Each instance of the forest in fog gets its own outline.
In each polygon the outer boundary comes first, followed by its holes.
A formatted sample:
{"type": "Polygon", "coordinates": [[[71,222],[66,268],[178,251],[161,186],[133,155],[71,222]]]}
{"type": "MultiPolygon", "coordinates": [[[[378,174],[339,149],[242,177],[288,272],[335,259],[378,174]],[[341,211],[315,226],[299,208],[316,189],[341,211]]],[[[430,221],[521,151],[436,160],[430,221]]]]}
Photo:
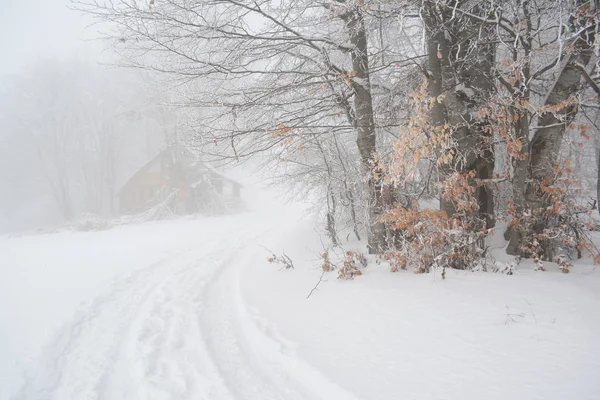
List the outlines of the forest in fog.
{"type": "Polygon", "coordinates": [[[118,216],[118,191],[132,173],[164,146],[181,146],[199,160],[208,160],[226,168],[250,161],[273,183],[283,185],[292,198],[310,196],[333,245],[349,232],[358,239],[367,238],[370,253],[385,254],[400,268],[417,263],[427,269],[434,263],[463,269],[486,258],[484,241],[498,222],[504,227],[508,253],[542,260],[598,253],[587,232],[596,227],[591,212],[597,208],[598,147],[597,12],[595,3],[586,1],[305,1],[134,1],[103,2],[74,0],[69,7],[94,22],[97,38],[111,53],[109,67],[82,60],[41,60],[2,84],[3,164],[3,226],[19,229],[71,220],[82,214],[118,216]]]}
{"type": "Polygon", "coordinates": [[[600,400],[600,312],[600,3],[590,0],[6,0],[0,11],[0,400],[389,400],[507,400],[600,400]]]}

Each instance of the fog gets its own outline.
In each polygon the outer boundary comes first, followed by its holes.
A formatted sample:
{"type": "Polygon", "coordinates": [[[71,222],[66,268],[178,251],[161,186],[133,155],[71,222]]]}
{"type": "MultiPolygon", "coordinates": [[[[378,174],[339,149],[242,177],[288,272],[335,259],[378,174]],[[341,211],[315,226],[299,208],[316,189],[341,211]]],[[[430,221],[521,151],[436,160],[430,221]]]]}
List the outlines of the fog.
{"type": "Polygon", "coordinates": [[[600,65],[600,16],[598,1],[323,0],[0,0],[0,400],[285,400],[490,399],[600,400],[600,291],[600,65]]]}
{"type": "Polygon", "coordinates": [[[157,89],[151,87],[151,78],[144,72],[115,68],[116,58],[89,17],[68,8],[70,1],[36,1],[8,1],[0,14],[0,52],[3,56],[0,65],[0,188],[0,232],[20,231],[56,227],[84,213],[92,213],[109,217],[118,215],[117,192],[130,175],[161,149],[174,122],[158,104],[164,101],[157,89]]]}
{"type": "Polygon", "coordinates": [[[91,20],[81,14],[68,9],[69,0],[53,0],[49,1],[37,0],[28,1],[4,0],[2,6],[0,33],[0,47],[3,57],[0,66],[0,72],[3,76],[3,80],[7,79],[6,74],[19,74],[26,68],[40,62],[40,58],[49,58],[67,60],[79,57],[86,58],[91,62],[98,62],[103,60],[102,45],[93,39],[98,37],[96,28],[90,28],[91,20]]]}

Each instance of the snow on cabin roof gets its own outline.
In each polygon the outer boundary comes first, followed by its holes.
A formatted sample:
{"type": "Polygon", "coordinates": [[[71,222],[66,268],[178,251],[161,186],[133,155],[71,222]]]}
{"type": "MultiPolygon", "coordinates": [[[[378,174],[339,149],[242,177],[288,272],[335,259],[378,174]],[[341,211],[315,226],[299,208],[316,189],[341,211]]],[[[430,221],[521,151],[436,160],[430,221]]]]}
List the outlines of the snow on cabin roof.
{"type": "Polygon", "coordinates": [[[196,165],[200,165],[205,169],[206,169],[220,177],[233,183],[241,187],[243,187],[243,185],[231,177],[226,173],[215,168],[210,162],[202,161],[197,161],[193,163],[192,167],[195,167],[196,165]]]}
{"type": "MultiPolygon", "coordinates": [[[[168,146],[161,150],[131,175],[125,182],[118,193],[120,195],[124,189],[128,187],[133,180],[146,171],[168,151],[172,152],[178,149],[190,156],[193,155],[187,149],[177,146],[168,146]]],[[[223,179],[241,187],[244,186],[223,172],[216,169],[213,165],[208,162],[197,160],[189,164],[189,169],[197,171],[201,169],[209,171],[223,179]]],[[[197,182],[193,185],[196,185],[200,182],[197,182]]]]}
{"type": "Polygon", "coordinates": [[[120,195],[123,190],[130,185],[131,182],[138,176],[150,168],[151,165],[157,160],[158,160],[161,155],[166,149],[163,149],[154,156],[148,161],[135,171],[125,182],[120,189],[118,193],[120,195]]]}

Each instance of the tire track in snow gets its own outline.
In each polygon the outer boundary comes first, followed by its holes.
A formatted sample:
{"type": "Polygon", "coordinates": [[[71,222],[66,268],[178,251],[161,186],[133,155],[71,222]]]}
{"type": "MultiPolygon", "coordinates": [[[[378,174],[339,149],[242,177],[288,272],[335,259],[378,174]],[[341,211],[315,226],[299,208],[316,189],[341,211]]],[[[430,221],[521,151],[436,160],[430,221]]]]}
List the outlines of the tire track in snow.
{"type": "Polygon", "coordinates": [[[336,386],[294,354],[294,345],[282,337],[272,326],[269,330],[269,322],[260,316],[256,310],[251,312],[246,307],[241,296],[239,271],[245,260],[260,259],[252,256],[240,252],[233,260],[227,260],[227,264],[216,273],[207,285],[204,295],[198,301],[198,308],[202,310],[201,325],[212,357],[230,388],[240,400],[328,400],[333,399],[358,400],[356,396],[336,386]]]}
{"type": "Polygon", "coordinates": [[[218,267],[218,262],[203,259],[203,269],[191,265],[168,276],[158,290],[153,293],[152,299],[143,305],[139,314],[130,326],[126,341],[121,345],[119,360],[107,374],[101,386],[99,399],[222,399],[226,400],[231,398],[211,360],[207,356],[208,352],[203,347],[203,340],[197,326],[195,305],[193,301],[194,293],[201,292],[208,279],[218,267]]]}
{"type": "MultiPolygon", "coordinates": [[[[147,358],[131,359],[137,355],[133,350],[143,346],[143,335],[136,336],[136,330],[146,322],[150,325],[157,320],[153,313],[161,302],[168,303],[170,299],[159,296],[172,286],[185,283],[186,292],[191,292],[189,285],[203,285],[219,266],[216,262],[220,254],[233,251],[235,246],[224,246],[215,239],[214,246],[203,246],[215,249],[205,254],[193,250],[165,259],[137,272],[118,284],[109,295],[98,299],[68,327],[63,330],[57,340],[49,346],[43,356],[41,365],[34,375],[26,377],[25,386],[11,398],[19,400],[81,400],[102,399],[115,400],[119,398],[135,399],[169,398],[178,399],[183,398],[175,383],[172,392],[173,396],[167,396],[147,384],[151,379],[151,374],[139,374],[143,364],[150,362],[147,358]],[[130,370],[124,366],[136,367],[130,370]]],[[[167,328],[173,323],[178,323],[182,326],[198,326],[195,322],[185,322],[185,318],[195,315],[194,310],[189,310],[192,302],[181,306],[189,311],[182,319],[165,321],[162,328],[167,328]]],[[[227,239],[225,243],[239,243],[245,239],[242,232],[227,239]]],[[[158,349],[163,346],[159,337],[154,338],[153,346],[158,349]]],[[[202,365],[208,371],[201,371],[210,375],[210,361],[202,365]]],[[[169,303],[170,310],[179,309],[179,304],[169,303]]],[[[188,391],[193,398],[202,398],[192,391],[188,391]]],[[[219,380],[207,380],[214,386],[219,380]]],[[[201,286],[192,289],[201,291],[201,286]]],[[[199,334],[198,329],[190,334],[199,334]]],[[[203,341],[198,338],[194,338],[198,343],[203,341]]],[[[194,341],[187,339],[191,346],[194,341]]]]}
{"type": "Polygon", "coordinates": [[[113,362],[124,331],[140,305],[149,296],[165,274],[165,266],[173,262],[173,258],[167,258],[133,274],[122,282],[108,295],[94,301],[84,314],[80,313],[72,324],[63,330],[56,341],[49,346],[42,359],[42,364],[33,377],[27,377],[25,386],[14,399],[97,399],[97,383],[113,362]]]}
{"type": "MultiPolygon", "coordinates": [[[[188,251],[161,261],[135,273],[119,284],[108,296],[98,299],[67,329],[45,355],[43,366],[14,399],[21,400],[123,400],[139,399],[248,400],[300,400],[333,399],[356,400],[354,396],[331,383],[293,354],[293,349],[279,336],[257,326],[258,312],[250,313],[243,304],[239,288],[239,270],[251,253],[242,250],[264,234],[247,229],[212,241],[212,251],[188,251]]],[[[268,321],[262,319],[258,325],[269,326],[268,321]]]]}

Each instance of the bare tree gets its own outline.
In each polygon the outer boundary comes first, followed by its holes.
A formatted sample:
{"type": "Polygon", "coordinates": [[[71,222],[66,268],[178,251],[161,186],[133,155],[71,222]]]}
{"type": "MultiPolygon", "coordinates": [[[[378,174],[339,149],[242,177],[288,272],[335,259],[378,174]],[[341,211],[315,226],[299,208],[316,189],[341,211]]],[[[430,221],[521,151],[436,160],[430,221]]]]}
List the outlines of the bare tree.
{"type": "Polygon", "coordinates": [[[19,167],[14,170],[15,180],[29,180],[40,175],[45,183],[31,183],[39,193],[50,193],[63,220],[70,220],[85,211],[101,215],[113,215],[117,212],[115,204],[118,186],[129,172],[124,164],[128,157],[142,159],[134,167],[148,160],[142,144],[156,122],[147,115],[156,113],[157,107],[152,106],[146,93],[141,89],[137,76],[114,70],[109,71],[94,65],[79,61],[47,61],[13,79],[13,86],[5,96],[13,101],[4,105],[4,127],[6,136],[14,139],[15,153],[34,154],[33,161],[19,161],[19,167]]]}
{"type": "MultiPolygon", "coordinates": [[[[424,1],[421,14],[427,33],[428,69],[427,69],[429,93],[436,100],[431,110],[432,123],[439,128],[450,129],[457,144],[457,157],[450,169],[464,172],[472,170],[476,171],[476,179],[484,181],[490,179],[494,168],[494,157],[492,149],[491,133],[485,121],[478,121],[474,114],[489,101],[495,87],[495,79],[493,70],[496,48],[492,27],[482,22],[481,18],[494,11],[487,2],[447,1],[424,1]]],[[[485,220],[488,227],[493,227],[493,196],[491,188],[485,185],[480,185],[477,190],[480,217],[485,220]]],[[[452,203],[441,199],[441,207],[451,216],[455,211],[452,203]]],[[[445,175],[449,171],[441,171],[445,175]]]]}
{"type": "Polygon", "coordinates": [[[381,252],[385,246],[385,228],[381,220],[384,208],[381,197],[382,187],[374,161],[378,136],[393,126],[378,125],[374,95],[389,98],[394,89],[373,79],[391,73],[401,65],[412,63],[417,55],[404,47],[369,39],[369,33],[391,21],[398,21],[401,6],[392,5],[373,11],[367,3],[357,0],[314,2],[306,0],[279,2],[264,0],[250,3],[233,0],[208,0],[192,3],[176,0],[148,4],[124,0],[107,4],[87,1],[74,1],[77,8],[117,27],[110,35],[121,54],[125,65],[159,71],[187,90],[180,105],[198,110],[198,119],[190,123],[196,131],[195,143],[202,146],[204,153],[217,157],[229,157],[237,160],[260,153],[277,153],[278,147],[289,148],[291,140],[296,145],[310,146],[310,137],[350,133],[355,137],[358,158],[365,184],[369,251],[381,252]]]}

